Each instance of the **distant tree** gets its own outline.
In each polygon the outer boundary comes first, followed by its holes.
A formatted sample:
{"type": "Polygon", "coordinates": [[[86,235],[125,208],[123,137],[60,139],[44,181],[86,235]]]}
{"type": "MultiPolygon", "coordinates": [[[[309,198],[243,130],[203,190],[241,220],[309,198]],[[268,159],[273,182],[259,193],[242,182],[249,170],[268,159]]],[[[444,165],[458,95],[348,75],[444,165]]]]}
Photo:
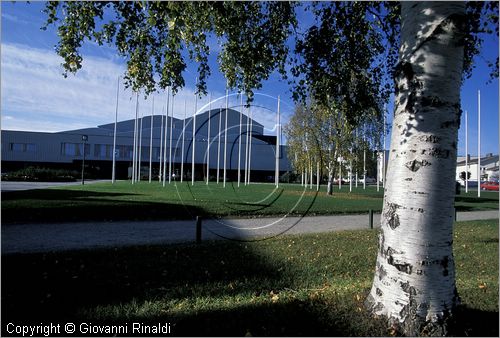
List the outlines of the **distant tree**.
{"type": "Polygon", "coordinates": [[[462,171],[459,176],[461,180],[465,181],[466,179],[470,179],[471,175],[471,173],[469,172],[466,173],[465,171],[462,171]]]}

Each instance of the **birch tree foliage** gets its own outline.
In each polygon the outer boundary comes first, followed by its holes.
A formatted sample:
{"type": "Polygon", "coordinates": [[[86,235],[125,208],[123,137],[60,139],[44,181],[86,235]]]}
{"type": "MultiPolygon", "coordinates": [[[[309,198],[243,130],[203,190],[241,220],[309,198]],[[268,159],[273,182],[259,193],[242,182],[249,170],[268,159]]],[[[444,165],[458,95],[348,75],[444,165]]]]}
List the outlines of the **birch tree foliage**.
{"type": "Polygon", "coordinates": [[[148,94],[156,90],[171,87],[174,93],[185,85],[184,76],[188,60],[198,63],[197,93],[207,95],[206,80],[211,73],[207,58],[211,51],[207,40],[210,34],[214,34],[222,48],[218,58],[220,69],[228,80],[229,87],[238,89],[252,99],[254,90],[276,70],[286,77],[285,64],[289,50],[286,41],[296,23],[293,3],[285,2],[221,2],[153,1],[99,2],[64,2],[52,1],[47,3],[44,11],[47,15],[46,27],[51,24],[56,25],[60,39],[55,50],[63,59],[64,76],[77,72],[82,66],[81,46],[86,42],[93,41],[100,45],[107,44],[117,47],[118,54],[126,60],[125,84],[135,91],[142,89],[148,94]]]}

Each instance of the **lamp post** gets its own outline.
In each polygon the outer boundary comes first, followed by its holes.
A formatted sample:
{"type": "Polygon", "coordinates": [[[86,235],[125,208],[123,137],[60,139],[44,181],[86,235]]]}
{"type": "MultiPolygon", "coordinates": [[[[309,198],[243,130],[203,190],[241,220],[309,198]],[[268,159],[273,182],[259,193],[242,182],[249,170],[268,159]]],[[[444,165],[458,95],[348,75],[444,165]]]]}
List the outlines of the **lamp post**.
{"type": "Polygon", "coordinates": [[[85,161],[86,147],[86,143],[88,139],[88,136],[86,135],[82,135],[83,147],[83,153],[82,170],[82,184],[83,186],[85,182],[84,179],[84,175],[85,161]]]}

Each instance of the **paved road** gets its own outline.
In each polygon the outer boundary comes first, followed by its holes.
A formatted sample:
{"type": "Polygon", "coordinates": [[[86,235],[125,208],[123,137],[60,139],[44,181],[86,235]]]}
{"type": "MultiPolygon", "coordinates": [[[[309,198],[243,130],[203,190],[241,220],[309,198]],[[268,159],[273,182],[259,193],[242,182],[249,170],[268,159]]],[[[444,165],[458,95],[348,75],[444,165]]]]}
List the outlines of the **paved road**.
{"type": "MultiPolygon", "coordinates": [[[[77,249],[134,245],[185,242],[194,242],[196,230],[195,221],[152,221],[150,222],[98,222],[47,224],[20,224],[3,226],[1,231],[2,245],[2,254],[57,251],[77,249]]],[[[202,240],[227,238],[234,240],[256,240],[273,237],[282,234],[314,233],[369,228],[368,215],[350,215],[346,216],[289,217],[285,218],[234,219],[203,220],[202,240]]],[[[457,214],[457,220],[498,219],[498,210],[480,212],[462,212],[457,214]]],[[[374,225],[379,226],[380,215],[374,214],[374,225]]]]}

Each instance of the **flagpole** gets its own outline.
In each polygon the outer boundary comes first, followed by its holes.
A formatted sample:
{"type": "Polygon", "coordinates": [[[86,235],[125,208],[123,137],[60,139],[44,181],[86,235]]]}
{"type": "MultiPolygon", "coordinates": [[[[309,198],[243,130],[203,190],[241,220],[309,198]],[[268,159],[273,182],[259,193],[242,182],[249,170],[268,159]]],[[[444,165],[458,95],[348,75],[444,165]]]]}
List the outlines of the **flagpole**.
{"type": "Polygon", "coordinates": [[[248,163],[249,143],[249,120],[250,108],[249,108],[247,113],[246,120],[246,133],[245,152],[245,177],[244,184],[247,185],[248,183],[248,163]]]}
{"type": "Polygon", "coordinates": [[[210,184],[209,183],[210,163],[210,147],[211,121],[211,107],[212,97],[212,93],[210,93],[209,102],[208,120],[207,135],[207,168],[206,185],[210,184]]]}
{"type": "Polygon", "coordinates": [[[159,163],[159,183],[163,182],[162,181],[162,170],[163,150],[163,134],[164,120],[163,109],[162,107],[161,121],[160,136],[160,140],[159,163]]]}
{"type": "Polygon", "coordinates": [[[251,180],[251,167],[252,149],[252,143],[253,125],[253,113],[250,109],[251,118],[250,119],[250,128],[249,143],[250,141],[249,148],[249,161],[248,180],[248,184],[250,184],[251,180]]]}
{"type": "Polygon", "coordinates": [[[163,153],[163,174],[162,178],[163,182],[162,183],[164,188],[166,185],[166,177],[167,173],[166,171],[167,151],[167,141],[168,121],[169,100],[169,88],[167,87],[166,109],[165,120],[165,128],[164,137],[163,144],[164,142],[163,153]]]}
{"type": "Polygon", "coordinates": [[[192,186],[194,186],[195,176],[195,154],[196,134],[196,123],[197,103],[198,97],[195,92],[195,108],[193,117],[193,121],[192,140],[192,174],[191,181],[192,186]]]}
{"type": "Polygon", "coordinates": [[[187,115],[187,100],[185,100],[184,114],[183,125],[182,136],[181,163],[181,176],[180,181],[183,182],[184,170],[184,159],[185,139],[185,127],[187,115]]]}
{"type": "Polygon", "coordinates": [[[276,153],[275,164],[275,186],[279,188],[279,167],[280,147],[280,139],[279,141],[280,135],[280,96],[278,96],[277,116],[276,133],[276,150],[275,155],[276,153]]]}
{"type": "Polygon", "coordinates": [[[134,138],[133,142],[134,142],[133,146],[132,167],[132,184],[134,184],[136,179],[136,167],[137,147],[136,149],[137,141],[137,130],[138,124],[137,126],[138,116],[138,91],[136,94],[135,120],[134,121],[134,138]]]}
{"type": "Polygon", "coordinates": [[[480,92],[478,89],[478,170],[478,187],[477,185],[478,197],[482,196],[481,195],[481,186],[480,188],[481,180],[481,169],[480,165],[481,155],[481,143],[480,145],[481,137],[481,130],[480,125],[481,121],[480,98],[480,92]]]}
{"type": "Polygon", "coordinates": [[[170,130],[169,149],[169,184],[171,183],[172,171],[172,140],[174,117],[173,118],[174,110],[174,101],[175,97],[176,96],[172,95],[172,99],[171,114],[170,120],[171,120],[170,126],[170,130]]]}
{"type": "Polygon", "coordinates": [[[363,127],[363,173],[364,179],[363,186],[363,190],[366,190],[366,133],[365,124],[363,127]]]}
{"type": "Polygon", "coordinates": [[[468,193],[468,167],[469,169],[468,164],[468,112],[466,109],[465,114],[465,160],[465,166],[466,170],[465,175],[465,192],[468,193]]]}
{"type": "Polygon", "coordinates": [[[226,85],[226,90],[225,111],[225,119],[224,140],[224,147],[223,168],[223,187],[227,186],[226,185],[227,169],[227,138],[228,118],[228,89],[226,85]]]}
{"type": "Polygon", "coordinates": [[[386,156],[385,152],[386,146],[386,124],[385,120],[386,110],[384,105],[383,120],[383,153],[382,160],[383,162],[381,167],[382,169],[382,186],[385,190],[385,171],[386,161],[385,156],[386,156]]]}
{"type": "Polygon", "coordinates": [[[241,175],[241,148],[242,128],[242,106],[243,108],[242,101],[242,93],[240,93],[240,116],[239,127],[238,146],[238,181],[237,186],[240,187],[241,175]]]}
{"type": "Polygon", "coordinates": [[[119,89],[120,77],[118,77],[117,86],[116,104],[115,113],[114,135],[113,140],[113,151],[112,172],[112,184],[114,184],[116,180],[116,143],[117,125],[118,111],[119,93],[119,89]]]}
{"type": "Polygon", "coordinates": [[[139,135],[138,146],[139,144],[138,159],[138,169],[137,180],[140,181],[141,181],[141,176],[142,156],[142,137],[143,129],[142,131],[143,125],[143,117],[144,113],[141,113],[140,124],[139,135]]]}
{"type": "Polygon", "coordinates": [[[320,183],[320,162],[317,162],[317,183],[316,181],[317,185],[317,191],[319,191],[320,183]]]}
{"type": "Polygon", "coordinates": [[[151,183],[152,179],[152,164],[153,144],[153,137],[154,117],[154,97],[153,95],[152,108],[152,114],[150,120],[150,148],[149,167],[149,183],[151,183]]]}
{"type": "Polygon", "coordinates": [[[217,161],[217,176],[216,180],[217,184],[219,184],[219,180],[220,162],[220,137],[221,133],[222,115],[222,109],[220,106],[219,111],[219,116],[218,135],[218,142],[217,161]]]}

